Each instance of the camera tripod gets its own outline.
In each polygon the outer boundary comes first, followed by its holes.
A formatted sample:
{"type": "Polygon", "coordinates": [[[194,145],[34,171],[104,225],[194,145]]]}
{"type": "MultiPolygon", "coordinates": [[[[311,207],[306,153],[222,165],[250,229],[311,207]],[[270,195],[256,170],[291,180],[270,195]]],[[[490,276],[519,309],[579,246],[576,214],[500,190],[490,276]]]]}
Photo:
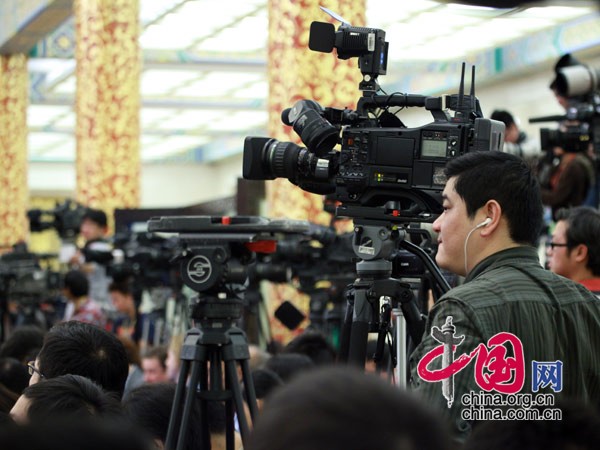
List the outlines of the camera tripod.
{"type": "Polygon", "coordinates": [[[185,448],[187,430],[191,426],[190,419],[194,401],[200,400],[200,413],[203,448],[210,449],[210,437],[207,413],[207,402],[224,402],[226,410],[226,442],[228,450],[234,450],[234,412],[236,413],[242,439],[245,443],[250,428],[244,407],[241,387],[239,381],[236,362],[240,364],[247,405],[253,420],[257,414],[256,398],[249,366],[249,351],[245,333],[234,325],[235,321],[241,317],[243,306],[241,300],[236,298],[223,299],[209,296],[198,296],[198,302],[193,308],[192,317],[200,322],[198,328],[191,328],[186,334],[181,353],[181,366],[167,434],[166,448],[172,450],[185,448]]]}
{"type": "Polygon", "coordinates": [[[168,450],[181,450],[185,448],[188,430],[196,425],[193,415],[198,399],[200,404],[200,418],[203,449],[210,449],[210,441],[207,408],[209,402],[220,402],[225,404],[226,425],[226,449],[234,450],[234,412],[237,416],[242,440],[245,445],[249,434],[249,422],[245,410],[236,364],[240,365],[245,397],[252,420],[258,412],[255,392],[249,366],[249,352],[246,334],[235,324],[241,319],[244,306],[241,292],[248,280],[249,269],[256,261],[256,253],[267,253],[275,251],[276,235],[288,233],[302,233],[308,230],[307,221],[273,220],[251,216],[224,217],[212,216],[155,217],[148,222],[148,232],[178,232],[178,254],[174,261],[180,261],[180,272],[183,283],[199,294],[190,312],[195,326],[187,332],[181,353],[181,367],[170,417],[165,446],[168,450]]]}
{"type": "Polygon", "coordinates": [[[395,347],[395,364],[397,368],[397,383],[404,387],[406,379],[406,371],[404,366],[408,347],[406,337],[410,337],[413,345],[419,344],[424,330],[424,317],[417,306],[411,285],[392,277],[393,267],[392,261],[395,250],[400,247],[418,256],[430,272],[442,292],[448,291],[449,286],[427,253],[421,248],[406,240],[406,231],[399,228],[380,225],[367,221],[367,225],[356,225],[353,246],[355,253],[363,259],[356,264],[357,277],[348,296],[348,302],[342,330],[340,360],[355,365],[364,367],[366,357],[368,334],[372,332],[378,332],[378,356],[382,351],[386,332],[390,328],[392,315],[395,319],[394,327],[396,332],[395,347]],[[381,318],[378,313],[381,297],[388,298],[388,302],[382,305],[381,318]]]}

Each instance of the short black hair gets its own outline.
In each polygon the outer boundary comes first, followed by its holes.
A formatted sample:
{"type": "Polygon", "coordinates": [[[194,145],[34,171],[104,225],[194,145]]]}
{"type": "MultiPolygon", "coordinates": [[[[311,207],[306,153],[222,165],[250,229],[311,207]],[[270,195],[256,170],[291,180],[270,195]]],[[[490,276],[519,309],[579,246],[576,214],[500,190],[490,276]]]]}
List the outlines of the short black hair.
{"type": "Polygon", "coordinates": [[[594,276],[600,276],[600,211],[591,207],[585,206],[579,206],[571,208],[562,208],[557,211],[556,216],[556,221],[565,221],[567,225],[566,236],[566,243],[569,251],[580,244],[584,244],[588,249],[588,259],[586,267],[591,270],[594,276]]]}
{"type": "Polygon", "coordinates": [[[327,364],[333,364],[336,360],[337,352],[324,333],[318,330],[308,329],[296,336],[283,348],[283,353],[297,353],[304,354],[311,358],[316,365],[327,364]]]}
{"type": "Polygon", "coordinates": [[[30,422],[43,421],[56,417],[66,416],[74,418],[97,417],[115,418],[121,414],[120,403],[115,397],[106,392],[97,384],[85,377],[77,375],[67,374],[31,385],[24,389],[23,394],[30,401],[27,411],[27,417],[30,422]]]}
{"type": "Polygon", "coordinates": [[[108,221],[107,216],[105,212],[101,210],[92,208],[87,208],[82,216],[81,221],[87,220],[91,221],[95,223],[101,227],[108,227],[108,221]]]}
{"type": "Polygon", "coordinates": [[[496,200],[501,207],[503,216],[507,219],[510,237],[515,242],[521,244],[536,245],[543,226],[543,209],[540,186],[536,177],[527,163],[517,156],[499,151],[473,151],[451,160],[446,164],[445,173],[447,178],[456,177],[454,188],[457,193],[465,203],[468,216],[473,219],[477,210],[490,200],[496,200]]]}
{"type": "Polygon", "coordinates": [[[129,370],[129,365],[125,348],[115,335],[95,325],[77,321],[68,321],[54,325],[45,336],[44,343],[38,357],[39,370],[43,375],[45,380],[66,374],[74,374],[87,377],[96,382],[106,390],[115,393],[121,399],[129,370]]]}
{"type": "Polygon", "coordinates": [[[82,297],[88,295],[89,291],[89,282],[87,277],[82,271],[78,270],[71,270],[65,274],[63,282],[63,286],[76,298],[82,297]]]}
{"type": "Polygon", "coordinates": [[[12,391],[20,395],[24,389],[28,386],[30,377],[27,367],[20,361],[15,358],[9,357],[0,357],[0,383],[12,391]]]}
{"type": "Polygon", "coordinates": [[[560,70],[567,67],[571,67],[581,65],[581,62],[574,58],[570,53],[566,53],[559,58],[555,64],[554,68],[555,76],[550,85],[550,89],[556,92],[563,96],[566,94],[563,92],[559,92],[558,74],[560,70]]]}
{"type": "Polygon", "coordinates": [[[286,383],[301,373],[315,368],[316,366],[312,359],[306,355],[298,353],[281,353],[273,356],[267,360],[264,368],[274,371],[286,383]]]}
{"type": "Polygon", "coordinates": [[[284,383],[280,376],[272,370],[264,369],[256,369],[251,372],[256,399],[263,399],[265,398],[278,387],[284,385],[284,383]]]}
{"type": "Polygon", "coordinates": [[[490,116],[490,119],[500,121],[504,123],[507,128],[512,125],[516,123],[515,122],[514,118],[511,113],[505,110],[494,110],[490,116]]]}
{"type": "Polygon", "coordinates": [[[24,363],[28,362],[34,356],[38,353],[43,344],[45,331],[36,325],[19,325],[13,329],[11,333],[0,348],[0,357],[13,357],[24,363]]]}
{"type": "Polygon", "coordinates": [[[52,418],[48,421],[17,425],[8,423],[0,425],[0,438],[3,448],[14,450],[54,450],[58,448],[62,450],[79,450],[83,449],[90,450],[150,450],[156,448],[148,438],[141,431],[132,429],[131,425],[122,421],[90,419],[76,420],[69,418],[52,418]]]}
{"type": "MultiPolygon", "coordinates": [[[[146,431],[151,438],[166,441],[170,416],[177,385],[172,383],[153,383],[142,385],[130,391],[123,400],[123,408],[125,416],[137,427],[146,431]]],[[[190,415],[190,423],[188,427],[187,443],[186,448],[191,449],[202,448],[200,401],[198,400],[192,403],[192,409],[190,415]]],[[[208,420],[212,420],[209,413],[208,420]]]]}
{"type": "Polygon", "coordinates": [[[397,450],[431,449],[442,450],[447,449],[450,441],[448,432],[442,419],[411,392],[398,389],[376,375],[365,373],[354,366],[324,366],[302,374],[285,386],[280,387],[266,401],[254,425],[253,431],[244,446],[245,450],[300,450],[322,448],[333,450],[350,450],[368,448],[374,450],[392,449],[397,450]]]}

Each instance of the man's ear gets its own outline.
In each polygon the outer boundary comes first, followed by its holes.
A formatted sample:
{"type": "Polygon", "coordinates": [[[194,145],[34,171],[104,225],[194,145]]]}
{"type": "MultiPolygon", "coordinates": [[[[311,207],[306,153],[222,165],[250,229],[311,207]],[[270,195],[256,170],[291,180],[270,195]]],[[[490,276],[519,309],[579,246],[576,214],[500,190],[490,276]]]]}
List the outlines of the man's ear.
{"type": "Polygon", "coordinates": [[[483,207],[482,209],[485,214],[486,219],[485,220],[489,219],[489,223],[484,227],[481,228],[480,233],[483,236],[487,236],[491,234],[498,226],[502,217],[502,209],[499,203],[495,200],[489,200],[483,207]]]}
{"type": "Polygon", "coordinates": [[[584,244],[580,244],[571,250],[571,254],[575,257],[575,261],[578,262],[585,262],[588,258],[588,247],[584,244]]]}

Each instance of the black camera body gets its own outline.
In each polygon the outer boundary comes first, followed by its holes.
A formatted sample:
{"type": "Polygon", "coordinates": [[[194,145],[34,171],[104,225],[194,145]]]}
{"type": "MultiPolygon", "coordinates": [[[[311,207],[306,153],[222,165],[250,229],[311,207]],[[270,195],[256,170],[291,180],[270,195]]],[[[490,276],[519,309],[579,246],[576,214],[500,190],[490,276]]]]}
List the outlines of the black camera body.
{"type": "Polygon", "coordinates": [[[39,255],[28,251],[24,248],[15,247],[14,251],[0,255],[0,296],[21,305],[35,305],[50,300],[56,296],[62,286],[62,278],[59,273],[42,267],[40,263],[43,258],[55,257],[55,255],[39,255]]]}
{"type": "Polygon", "coordinates": [[[495,149],[499,149],[502,143],[498,140],[502,135],[501,127],[489,120],[478,118],[474,124],[443,122],[435,122],[419,128],[348,128],[343,131],[338,173],[335,177],[336,193],[337,199],[344,204],[354,204],[362,206],[380,206],[388,200],[408,198],[422,202],[422,208],[409,215],[421,221],[429,221],[432,214],[441,213],[441,193],[445,184],[444,168],[448,161],[469,151],[495,149]]]}
{"type": "Polygon", "coordinates": [[[74,240],[78,235],[82,218],[86,211],[85,207],[67,198],[63,203],[57,203],[56,207],[52,210],[48,210],[32,209],[27,212],[31,232],[40,232],[49,229],[55,229],[60,237],[65,240],[74,240]]]}
{"type": "Polygon", "coordinates": [[[596,159],[600,158],[600,70],[572,60],[577,63],[556,70],[556,78],[550,86],[557,94],[568,99],[569,104],[565,114],[531,118],[528,123],[555,122],[560,122],[561,126],[556,129],[540,128],[541,149],[551,157],[555,146],[571,153],[587,153],[591,146],[596,159]]]}
{"type": "Polygon", "coordinates": [[[445,184],[444,168],[449,160],[471,151],[502,150],[505,125],[501,122],[483,118],[479,103],[475,96],[473,67],[470,94],[464,94],[464,63],[458,95],[431,97],[409,94],[376,95],[378,75],[385,73],[388,46],[381,43],[386,33],[381,30],[351,27],[343,24],[337,34],[323,26],[311,27],[311,33],[316,30],[326,43],[320,46],[312,35],[310,48],[319,51],[331,51],[334,46],[343,57],[358,56],[363,79],[359,87],[363,92],[355,111],[346,109],[324,108],[313,100],[300,100],[293,107],[282,112],[282,122],[291,126],[300,137],[306,149],[290,142],[280,142],[272,138],[246,137],[244,145],[243,178],[255,180],[268,180],[283,176],[306,191],[319,194],[330,194],[342,204],[337,210],[338,217],[369,218],[386,222],[433,222],[442,211],[441,193],[445,184]],[[420,127],[407,129],[391,108],[423,107],[431,112],[434,122],[420,127]],[[374,44],[361,46],[343,38],[349,31],[374,44]],[[367,56],[375,58],[383,64],[365,66],[364,61],[367,56]],[[340,152],[332,148],[341,143],[340,152]]]}

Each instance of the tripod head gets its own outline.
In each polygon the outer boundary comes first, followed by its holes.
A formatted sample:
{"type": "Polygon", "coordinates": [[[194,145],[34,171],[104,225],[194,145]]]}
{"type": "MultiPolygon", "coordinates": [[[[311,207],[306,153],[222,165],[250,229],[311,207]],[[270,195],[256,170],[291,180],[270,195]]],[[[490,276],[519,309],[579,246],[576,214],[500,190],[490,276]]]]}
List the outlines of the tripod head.
{"type": "Polygon", "coordinates": [[[352,287],[349,302],[354,311],[347,310],[342,336],[342,347],[340,358],[360,366],[364,365],[367,341],[369,332],[379,331],[378,347],[382,347],[385,334],[388,330],[392,310],[401,311],[405,319],[409,335],[415,345],[420,342],[424,329],[424,317],[416,304],[411,285],[401,280],[403,273],[395,273],[393,261],[401,249],[416,255],[428,270],[436,284],[434,291],[446,292],[450,287],[438,268],[425,250],[406,239],[411,232],[409,221],[401,217],[394,221],[383,220],[379,209],[349,207],[344,210],[346,216],[354,217],[354,227],[353,250],[360,259],[356,264],[357,278],[352,287]],[[378,313],[381,297],[388,299],[387,303],[381,305],[381,318],[378,313]]]}
{"type": "Polygon", "coordinates": [[[179,262],[183,283],[198,294],[197,301],[192,307],[191,316],[205,326],[214,327],[213,321],[218,320],[220,328],[223,321],[233,322],[241,316],[243,305],[243,291],[252,267],[256,262],[256,253],[270,253],[275,252],[277,241],[281,235],[293,233],[306,233],[310,225],[305,221],[269,219],[255,216],[222,217],[218,216],[175,216],[153,218],[148,221],[148,231],[158,233],[177,233],[179,243],[173,262],[179,262]]]}

